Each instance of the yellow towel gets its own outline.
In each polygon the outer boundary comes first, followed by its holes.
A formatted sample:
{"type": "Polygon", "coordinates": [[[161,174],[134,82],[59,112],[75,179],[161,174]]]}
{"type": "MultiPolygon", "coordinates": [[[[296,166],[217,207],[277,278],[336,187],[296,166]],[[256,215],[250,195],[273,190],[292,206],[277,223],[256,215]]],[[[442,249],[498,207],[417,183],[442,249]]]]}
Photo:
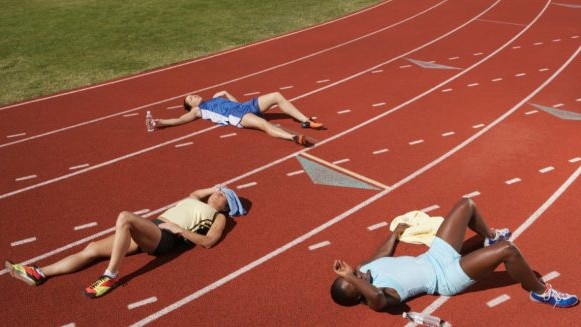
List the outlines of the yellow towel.
{"type": "Polygon", "coordinates": [[[393,232],[399,223],[405,223],[410,225],[400,237],[400,241],[415,244],[423,244],[430,246],[437,231],[444,219],[438,216],[432,217],[421,211],[412,211],[394,218],[390,225],[390,230],[393,232]]]}

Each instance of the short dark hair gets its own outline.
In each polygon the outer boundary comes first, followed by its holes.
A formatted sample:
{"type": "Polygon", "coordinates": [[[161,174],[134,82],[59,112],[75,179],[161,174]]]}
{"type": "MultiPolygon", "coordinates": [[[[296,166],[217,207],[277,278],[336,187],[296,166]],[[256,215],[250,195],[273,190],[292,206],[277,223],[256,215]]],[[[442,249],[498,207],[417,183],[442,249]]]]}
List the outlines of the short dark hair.
{"type": "Polygon", "coordinates": [[[337,277],[331,286],[330,290],[331,296],[334,302],[342,306],[351,307],[349,306],[354,306],[360,303],[360,297],[347,293],[345,288],[347,281],[341,277],[337,277]]]}
{"type": "Polygon", "coordinates": [[[187,96],[184,100],[184,101],[183,105],[185,110],[189,112],[190,110],[191,112],[192,107],[187,101],[187,96]]]}

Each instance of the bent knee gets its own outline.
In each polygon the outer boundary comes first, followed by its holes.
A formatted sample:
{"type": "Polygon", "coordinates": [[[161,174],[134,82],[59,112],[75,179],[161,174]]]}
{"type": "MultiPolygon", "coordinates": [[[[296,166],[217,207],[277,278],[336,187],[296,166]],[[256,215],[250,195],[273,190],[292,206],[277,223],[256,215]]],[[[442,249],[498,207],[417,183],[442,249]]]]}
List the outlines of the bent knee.
{"type": "Polygon", "coordinates": [[[128,211],[123,211],[121,212],[120,212],[117,218],[116,224],[117,226],[122,225],[130,224],[132,220],[135,216],[134,214],[128,211]]]}
{"type": "Polygon", "coordinates": [[[502,240],[504,241],[501,241],[496,244],[495,245],[500,248],[503,253],[506,257],[517,257],[522,256],[522,254],[518,247],[511,241],[506,240],[502,240]]]}

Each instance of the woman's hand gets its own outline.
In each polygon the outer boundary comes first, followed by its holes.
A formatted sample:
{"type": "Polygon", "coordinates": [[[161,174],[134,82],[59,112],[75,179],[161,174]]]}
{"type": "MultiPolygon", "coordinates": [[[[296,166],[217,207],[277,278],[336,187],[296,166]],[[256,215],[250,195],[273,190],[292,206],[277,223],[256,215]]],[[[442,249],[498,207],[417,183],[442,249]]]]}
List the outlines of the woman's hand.
{"type": "Polygon", "coordinates": [[[410,227],[410,225],[403,223],[399,223],[396,227],[393,232],[396,236],[397,239],[399,239],[406,229],[410,227]]]}

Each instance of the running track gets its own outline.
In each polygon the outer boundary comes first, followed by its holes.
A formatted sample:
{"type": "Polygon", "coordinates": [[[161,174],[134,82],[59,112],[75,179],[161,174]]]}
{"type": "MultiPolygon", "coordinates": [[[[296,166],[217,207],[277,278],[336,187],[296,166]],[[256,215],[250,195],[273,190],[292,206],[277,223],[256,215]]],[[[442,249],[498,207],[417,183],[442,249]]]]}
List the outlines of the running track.
{"type": "MultiPolygon", "coordinates": [[[[413,300],[392,315],[375,313],[361,307],[347,309],[335,306],[328,296],[333,258],[341,258],[354,265],[367,258],[388,233],[384,222],[415,208],[442,217],[461,196],[473,197],[492,226],[509,226],[532,266],[559,288],[579,294],[578,235],[581,151],[579,145],[580,121],[561,119],[537,108],[533,103],[581,115],[581,0],[473,0],[393,0],[325,24],[197,60],[103,84],[0,108],[1,154],[0,212],[1,248],[2,256],[20,262],[46,264],[77,251],[91,240],[110,234],[118,211],[129,210],[153,216],[197,188],[225,182],[251,203],[249,215],[231,222],[226,237],[213,250],[196,249],[174,256],[156,260],[143,254],[125,260],[122,271],[127,283],[100,300],[85,299],[80,292],[104,270],[105,262],[97,263],[78,273],[52,279],[39,288],[29,287],[0,272],[2,320],[12,324],[73,325],[214,325],[219,326],[406,325],[397,313],[405,309],[433,312],[458,326],[491,324],[576,326],[581,316],[578,308],[559,310],[529,302],[527,294],[509,280],[503,269],[463,294],[452,298],[425,296],[413,300]],[[208,96],[223,88],[243,99],[278,89],[307,114],[315,115],[330,128],[306,133],[320,142],[310,150],[269,138],[260,133],[201,122],[147,134],[142,122],[148,109],[157,117],[176,116],[182,97],[192,91],[208,96]],[[389,187],[376,191],[313,184],[295,157],[319,158],[389,187]],[[452,69],[425,69],[410,61],[445,65],[452,69]]],[[[397,254],[416,254],[425,250],[423,246],[401,244],[397,254]]],[[[272,112],[271,120],[296,131],[297,124],[272,112]]],[[[469,245],[480,242],[467,235],[469,245]]]]}

